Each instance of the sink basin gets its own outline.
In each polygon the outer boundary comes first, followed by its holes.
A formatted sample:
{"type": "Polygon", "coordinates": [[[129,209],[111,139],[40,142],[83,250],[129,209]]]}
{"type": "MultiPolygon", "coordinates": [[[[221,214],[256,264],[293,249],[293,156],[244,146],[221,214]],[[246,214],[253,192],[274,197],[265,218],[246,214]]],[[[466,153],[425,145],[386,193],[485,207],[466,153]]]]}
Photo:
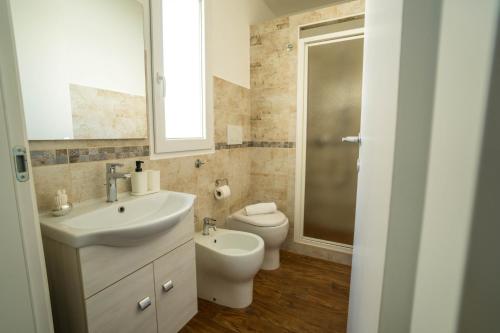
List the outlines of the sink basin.
{"type": "Polygon", "coordinates": [[[66,244],[72,247],[77,248],[94,245],[121,246],[132,246],[168,229],[182,220],[192,208],[196,197],[191,194],[165,191],[161,191],[157,193],[139,197],[126,194],[119,196],[119,201],[112,203],[94,200],[75,205],[71,213],[62,217],[54,217],[49,214],[40,215],[41,230],[44,236],[66,244]]]}

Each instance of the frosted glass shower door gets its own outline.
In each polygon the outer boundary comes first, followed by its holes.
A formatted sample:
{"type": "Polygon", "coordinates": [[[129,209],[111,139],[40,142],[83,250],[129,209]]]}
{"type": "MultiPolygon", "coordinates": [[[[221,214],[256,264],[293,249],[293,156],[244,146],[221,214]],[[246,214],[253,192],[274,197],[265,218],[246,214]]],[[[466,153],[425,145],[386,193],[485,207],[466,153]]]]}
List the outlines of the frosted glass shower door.
{"type": "Polygon", "coordinates": [[[303,233],[305,237],[349,245],[353,244],[356,199],[358,144],[341,143],[342,137],[358,135],[360,127],[363,45],[362,35],[341,40],[335,40],[309,45],[306,50],[307,68],[307,127],[303,233]]]}

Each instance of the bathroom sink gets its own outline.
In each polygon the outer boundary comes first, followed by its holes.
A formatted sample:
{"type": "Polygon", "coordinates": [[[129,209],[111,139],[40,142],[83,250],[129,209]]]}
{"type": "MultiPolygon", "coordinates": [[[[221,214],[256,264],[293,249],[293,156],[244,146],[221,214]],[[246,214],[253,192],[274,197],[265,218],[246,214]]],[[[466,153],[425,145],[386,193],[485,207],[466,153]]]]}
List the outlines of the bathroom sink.
{"type": "Polygon", "coordinates": [[[124,246],[132,246],[165,231],[179,222],[186,216],[193,206],[195,197],[191,194],[165,191],[161,191],[154,194],[138,197],[127,194],[119,196],[119,201],[112,203],[94,200],[75,205],[71,213],[62,217],[54,217],[49,214],[40,215],[41,230],[44,236],[66,244],[75,248],[79,248],[93,245],[124,246]]]}

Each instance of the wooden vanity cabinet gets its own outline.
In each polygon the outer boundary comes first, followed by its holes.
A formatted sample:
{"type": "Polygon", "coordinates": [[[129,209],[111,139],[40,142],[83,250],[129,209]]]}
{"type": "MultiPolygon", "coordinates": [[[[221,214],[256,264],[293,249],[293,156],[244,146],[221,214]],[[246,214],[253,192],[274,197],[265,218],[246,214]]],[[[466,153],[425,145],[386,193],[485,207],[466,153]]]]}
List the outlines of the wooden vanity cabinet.
{"type": "Polygon", "coordinates": [[[54,322],[56,332],[122,333],[131,332],[147,333],[152,332],[168,333],[180,330],[197,312],[196,270],[194,240],[194,219],[192,210],[187,217],[162,235],[132,247],[119,247],[93,246],[76,249],[48,238],[44,237],[44,246],[54,322]]]}

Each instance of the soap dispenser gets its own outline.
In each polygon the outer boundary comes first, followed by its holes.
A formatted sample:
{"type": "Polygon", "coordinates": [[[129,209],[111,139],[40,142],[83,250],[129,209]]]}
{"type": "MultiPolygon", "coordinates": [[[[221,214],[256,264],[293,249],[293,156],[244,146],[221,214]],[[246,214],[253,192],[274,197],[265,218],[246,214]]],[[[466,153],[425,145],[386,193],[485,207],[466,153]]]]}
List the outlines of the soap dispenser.
{"type": "Polygon", "coordinates": [[[141,161],[136,161],[136,166],[135,171],[132,175],[131,184],[132,182],[132,194],[135,195],[143,195],[147,193],[148,189],[148,179],[147,174],[143,172],[142,165],[145,162],[141,161]]]}

